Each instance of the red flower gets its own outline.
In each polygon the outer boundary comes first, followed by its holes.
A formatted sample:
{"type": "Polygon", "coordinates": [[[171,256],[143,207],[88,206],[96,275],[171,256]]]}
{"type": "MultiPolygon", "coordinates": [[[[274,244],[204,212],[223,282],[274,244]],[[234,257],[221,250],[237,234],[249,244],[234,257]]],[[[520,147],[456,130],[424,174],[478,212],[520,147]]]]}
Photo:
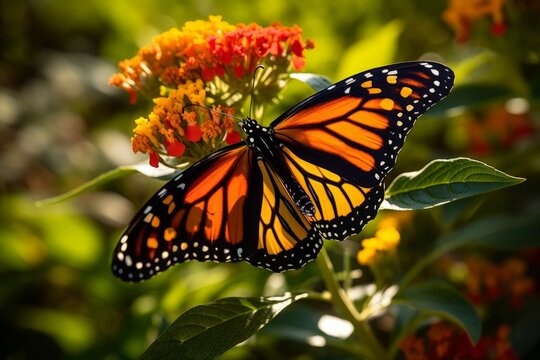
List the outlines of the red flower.
{"type": "Polygon", "coordinates": [[[150,166],[157,168],[159,165],[159,161],[160,159],[158,154],[154,151],[152,152],[150,152],[149,155],[150,156],[149,161],[150,166]]]}
{"type": "Polygon", "coordinates": [[[181,142],[175,139],[167,144],[166,150],[168,155],[176,157],[181,157],[183,154],[185,150],[185,145],[181,142]]]}
{"type": "Polygon", "coordinates": [[[504,34],[506,31],[507,27],[505,23],[503,22],[499,22],[501,23],[493,23],[491,27],[491,32],[493,36],[498,37],[504,35],[504,34]]]}
{"type": "Polygon", "coordinates": [[[202,136],[202,133],[199,127],[195,124],[191,124],[186,127],[185,136],[185,137],[188,141],[195,142],[196,142],[200,140],[202,136]]]}
{"type": "Polygon", "coordinates": [[[245,70],[243,66],[242,65],[238,65],[236,66],[235,66],[233,71],[234,75],[236,78],[240,78],[244,76],[245,74],[245,70]]]}
{"type": "Polygon", "coordinates": [[[203,67],[201,71],[201,75],[203,80],[206,81],[210,81],[214,78],[215,74],[214,69],[213,69],[209,67],[203,67]]]}
{"type": "Polygon", "coordinates": [[[229,132],[228,132],[226,136],[225,141],[230,145],[234,144],[240,141],[241,141],[241,139],[240,135],[237,131],[233,130],[229,132]]]}
{"type": "Polygon", "coordinates": [[[305,64],[305,59],[301,57],[294,55],[292,60],[293,66],[295,70],[300,70],[304,68],[305,64]]]}
{"type": "Polygon", "coordinates": [[[304,47],[301,42],[298,38],[294,40],[293,41],[290,47],[293,54],[299,57],[302,57],[303,55],[303,51],[304,47]]]}
{"type": "Polygon", "coordinates": [[[137,95],[135,90],[129,84],[125,83],[123,83],[121,87],[128,93],[130,98],[129,101],[130,104],[133,105],[137,102],[137,95]]]}

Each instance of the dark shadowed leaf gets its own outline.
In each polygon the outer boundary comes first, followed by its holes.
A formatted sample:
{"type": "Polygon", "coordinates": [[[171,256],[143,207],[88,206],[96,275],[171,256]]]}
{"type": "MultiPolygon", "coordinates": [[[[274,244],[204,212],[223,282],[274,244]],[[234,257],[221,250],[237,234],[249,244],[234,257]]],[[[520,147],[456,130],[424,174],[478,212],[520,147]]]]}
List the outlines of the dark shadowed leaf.
{"type": "Polygon", "coordinates": [[[221,299],[211,303],[194,307],[183,314],[171,324],[147,350],[142,356],[143,360],[154,359],[213,359],[239,343],[247,339],[263,327],[285,308],[297,300],[307,297],[307,293],[280,297],[258,298],[229,298],[221,299]]]}
{"type": "Polygon", "coordinates": [[[443,248],[447,250],[453,249],[464,246],[483,246],[507,249],[518,249],[530,247],[540,246],[540,215],[534,214],[524,215],[519,217],[503,215],[492,216],[472,223],[452,233],[442,237],[436,244],[436,248],[443,248]]]}
{"type": "Polygon", "coordinates": [[[465,111],[476,108],[481,108],[486,106],[486,104],[492,103],[512,96],[512,92],[508,88],[500,86],[477,84],[476,84],[458,86],[443,100],[429,110],[429,116],[437,117],[446,115],[447,112],[460,110],[465,111]]]}
{"type": "Polygon", "coordinates": [[[436,316],[451,321],[465,330],[473,342],[477,341],[481,334],[481,322],[472,304],[458,291],[454,288],[446,284],[438,282],[429,282],[401,289],[393,300],[397,304],[407,305],[421,312],[422,316],[436,316]]]}
{"type": "Polygon", "coordinates": [[[511,176],[481,162],[465,158],[457,158],[446,160],[434,160],[419,171],[401,174],[391,184],[386,192],[386,198],[381,207],[382,209],[403,210],[424,209],[447,203],[456,200],[488,192],[521,183],[524,179],[511,176]]]}
{"type": "Polygon", "coordinates": [[[433,249],[419,260],[406,274],[401,281],[402,288],[407,285],[425,268],[432,262],[447,253],[463,247],[474,247],[482,246],[491,249],[520,249],[530,247],[540,246],[540,237],[537,236],[540,232],[540,215],[536,214],[518,216],[497,215],[482,219],[472,223],[456,231],[442,237],[437,241],[433,249]]]}

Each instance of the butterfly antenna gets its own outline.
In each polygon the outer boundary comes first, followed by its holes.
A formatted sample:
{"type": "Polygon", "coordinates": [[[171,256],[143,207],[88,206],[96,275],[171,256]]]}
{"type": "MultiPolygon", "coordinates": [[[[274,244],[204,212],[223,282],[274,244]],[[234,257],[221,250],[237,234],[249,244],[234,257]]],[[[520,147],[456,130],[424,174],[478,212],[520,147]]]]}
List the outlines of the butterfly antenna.
{"type": "Polygon", "coordinates": [[[254,101],[254,93],[255,85],[257,77],[257,74],[260,69],[264,70],[265,67],[262,65],[260,64],[255,67],[252,80],[251,92],[249,109],[248,116],[248,118],[253,119],[252,114],[252,109],[254,101]]]}
{"type": "Polygon", "coordinates": [[[218,111],[209,107],[203,105],[197,104],[187,104],[182,108],[182,112],[184,112],[185,109],[191,107],[198,107],[206,110],[212,113],[212,112],[215,113],[225,116],[233,118],[237,120],[237,121],[241,121],[242,119],[230,114],[224,112],[218,111]]]}

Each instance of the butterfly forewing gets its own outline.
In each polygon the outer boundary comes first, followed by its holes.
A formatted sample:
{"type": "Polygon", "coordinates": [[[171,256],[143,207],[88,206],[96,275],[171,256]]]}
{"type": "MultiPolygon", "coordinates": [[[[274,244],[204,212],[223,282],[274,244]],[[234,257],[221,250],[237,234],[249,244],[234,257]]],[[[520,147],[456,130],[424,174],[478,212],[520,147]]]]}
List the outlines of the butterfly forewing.
{"type": "Polygon", "coordinates": [[[394,165],[405,138],[417,119],[430,107],[448,94],[453,84],[453,74],[445,65],[429,62],[410,62],[383,67],[364,72],[339,82],[305,100],[288,111],[271,124],[276,130],[276,136],[284,145],[294,149],[297,154],[307,160],[339,174],[346,179],[356,184],[368,187],[378,185],[394,165]]]}

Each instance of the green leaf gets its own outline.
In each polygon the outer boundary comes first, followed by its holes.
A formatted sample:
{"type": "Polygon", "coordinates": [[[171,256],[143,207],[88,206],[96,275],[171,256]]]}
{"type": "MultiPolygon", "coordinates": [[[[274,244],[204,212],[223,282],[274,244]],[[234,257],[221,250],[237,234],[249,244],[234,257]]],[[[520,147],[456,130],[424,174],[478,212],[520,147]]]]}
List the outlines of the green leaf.
{"type": "Polygon", "coordinates": [[[305,83],[312,87],[315,91],[319,91],[324,89],[332,85],[332,81],[328,78],[322,75],[310,73],[291,73],[290,77],[305,83]]]}
{"type": "Polygon", "coordinates": [[[525,215],[518,217],[499,215],[489,217],[470,224],[452,233],[442,237],[435,244],[436,248],[442,248],[446,252],[464,246],[480,246],[495,247],[501,249],[519,249],[540,246],[540,216],[536,214],[527,216],[525,215]]]}
{"type": "Polygon", "coordinates": [[[447,160],[437,160],[433,161],[420,170],[399,175],[387,189],[385,201],[380,208],[395,210],[405,210],[424,209],[436,206],[460,199],[496,190],[523,182],[525,179],[511,176],[481,162],[465,158],[458,158],[447,160]]]}
{"type": "Polygon", "coordinates": [[[226,298],[207,304],[198,306],[189,310],[176,319],[144,353],[141,359],[213,359],[239,343],[247,339],[263,327],[284,309],[292,303],[307,296],[307,294],[299,294],[280,297],[260,298],[226,298]]]}
{"type": "Polygon", "coordinates": [[[400,304],[409,306],[420,311],[423,316],[436,316],[450,321],[463,328],[474,343],[479,340],[481,333],[481,322],[472,304],[456,289],[446,284],[438,282],[428,282],[400,290],[394,298],[393,302],[400,304]]]}
{"type": "Polygon", "coordinates": [[[137,164],[117,167],[117,168],[104,173],[89,181],[63,194],[53,197],[38,201],[34,204],[38,207],[52,205],[74,198],[82,193],[99,187],[106,183],[125,176],[138,172],[146,176],[167,180],[174,177],[180,171],[163,166],[156,168],[144,163],[137,164]]]}
{"type": "Polygon", "coordinates": [[[393,63],[394,62],[399,38],[404,28],[404,23],[394,20],[377,29],[375,33],[369,34],[360,41],[349,47],[347,51],[341,55],[341,62],[336,78],[341,79],[363,70],[366,70],[393,63]]]}

